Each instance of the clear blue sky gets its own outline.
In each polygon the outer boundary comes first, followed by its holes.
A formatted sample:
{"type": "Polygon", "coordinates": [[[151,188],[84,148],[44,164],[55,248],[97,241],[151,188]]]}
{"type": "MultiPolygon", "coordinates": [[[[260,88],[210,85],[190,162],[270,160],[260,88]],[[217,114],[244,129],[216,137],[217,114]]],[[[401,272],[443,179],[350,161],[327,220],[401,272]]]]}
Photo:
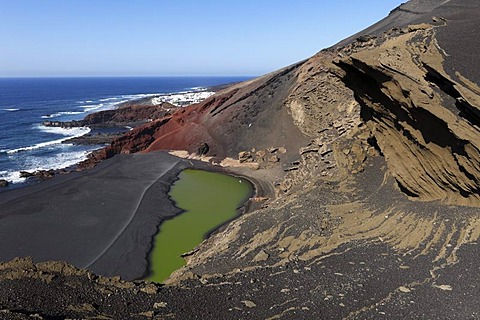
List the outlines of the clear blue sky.
{"type": "Polygon", "coordinates": [[[246,0],[240,1],[182,0],[0,0],[0,76],[53,76],[130,75],[260,75],[304,59],[377,21],[386,15],[403,0],[246,0]]]}

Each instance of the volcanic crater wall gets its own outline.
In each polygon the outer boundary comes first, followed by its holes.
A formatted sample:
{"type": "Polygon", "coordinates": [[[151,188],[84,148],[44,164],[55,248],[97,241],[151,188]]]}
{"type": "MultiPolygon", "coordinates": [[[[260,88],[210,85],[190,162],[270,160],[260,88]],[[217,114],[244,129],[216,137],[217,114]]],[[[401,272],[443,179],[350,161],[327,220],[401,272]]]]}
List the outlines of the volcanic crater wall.
{"type": "Polygon", "coordinates": [[[340,74],[345,84],[353,90],[355,97],[361,106],[361,117],[368,126],[386,159],[389,168],[402,190],[410,196],[422,200],[443,200],[450,203],[469,205],[477,204],[480,197],[480,130],[479,126],[480,104],[480,88],[459,74],[454,77],[461,80],[455,81],[443,70],[443,52],[435,37],[435,27],[426,24],[406,28],[377,46],[354,53],[348,57],[335,61],[342,70],[340,74]]]}

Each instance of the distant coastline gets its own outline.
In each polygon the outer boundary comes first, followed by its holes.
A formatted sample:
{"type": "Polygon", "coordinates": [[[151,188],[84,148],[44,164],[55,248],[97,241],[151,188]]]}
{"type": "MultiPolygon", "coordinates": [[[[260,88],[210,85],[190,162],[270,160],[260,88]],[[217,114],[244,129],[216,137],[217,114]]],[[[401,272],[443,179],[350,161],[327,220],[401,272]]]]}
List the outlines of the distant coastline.
{"type": "MultiPolygon", "coordinates": [[[[102,94],[104,97],[87,99],[78,97],[58,96],[62,101],[73,101],[77,109],[51,108],[52,112],[43,112],[38,116],[39,120],[32,119],[33,129],[43,131],[42,135],[53,136],[36,142],[20,142],[13,148],[2,143],[2,135],[0,132],[0,191],[21,187],[49,178],[55,174],[75,171],[78,164],[87,158],[90,153],[103,147],[133,128],[151,120],[150,118],[137,119],[134,112],[129,112],[129,117],[121,121],[96,118],[94,122],[85,123],[84,119],[88,117],[93,120],[97,114],[115,114],[115,110],[130,108],[137,111],[145,107],[144,114],[148,112],[148,106],[152,107],[170,102],[174,107],[181,107],[196,103],[233,84],[247,79],[238,79],[234,77],[214,78],[214,81],[230,80],[229,83],[201,86],[200,81],[195,77],[192,81],[193,86],[186,90],[181,89],[173,90],[174,86],[164,88],[171,93],[129,94],[128,90],[125,94],[114,96],[102,94]],[[39,162],[43,153],[56,148],[60,150],[59,164],[49,160],[43,166],[39,162]],[[12,159],[21,163],[15,167],[9,163],[12,159]],[[77,120],[80,115],[87,112],[83,119],[77,120]]],[[[18,103],[6,101],[1,101],[5,106],[0,112],[11,117],[24,115],[25,111],[37,108],[37,104],[32,104],[32,108],[26,109],[22,100],[18,103]]],[[[5,128],[11,130],[14,137],[22,137],[17,126],[9,128],[8,123],[5,128]]],[[[30,83],[32,79],[27,79],[28,86],[34,91],[39,91],[38,96],[44,93],[35,87],[37,82],[30,83]]],[[[0,87],[8,86],[9,82],[5,78],[0,80],[0,87]]],[[[67,83],[74,82],[78,79],[66,79],[67,83]]],[[[126,79],[114,79],[115,81],[126,82],[126,79]]],[[[178,81],[182,78],[173,78],[173,82],[178,81]]],[[[57,79],[48,79],[48,81],[61,81],[57,79]]],[[[80,83],[87,80],[79,78],[80,83]]],[[[14,83],[23,79],[14,79],[14,83]]],[[[25,137],[29,137],[28,133],[24,132],[25,137]]],[[[180,88],[181,83],[176,86],[180,88]]],[[[10,122],[15,123],[14,119],[10,122]]]]}

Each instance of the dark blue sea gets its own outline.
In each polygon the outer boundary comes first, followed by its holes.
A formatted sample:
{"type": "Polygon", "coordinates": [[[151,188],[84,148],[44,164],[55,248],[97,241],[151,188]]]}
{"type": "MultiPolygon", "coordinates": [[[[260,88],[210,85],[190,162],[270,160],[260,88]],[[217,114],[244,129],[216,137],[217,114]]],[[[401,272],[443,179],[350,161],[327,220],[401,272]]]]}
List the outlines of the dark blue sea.
{"type": "Polygon", "coordinates": [[[31,171],[66,168],[85,159],[87,154],[101,146],[81,146],[61,143],[69,138],[86,134],[91,130],[87,128],[79,128],[67,129],[42,126],[42,122],[48,120],[66,121],[83,119],[89,113],[115,108],[118,104],[126,101],[155,95],[200,90],[205,87],[246,80],[250,77],[103,77],[81,78],[0,78],[0,178],[15,183],[24,182],[19,176],[19,171],[31,171]]]}

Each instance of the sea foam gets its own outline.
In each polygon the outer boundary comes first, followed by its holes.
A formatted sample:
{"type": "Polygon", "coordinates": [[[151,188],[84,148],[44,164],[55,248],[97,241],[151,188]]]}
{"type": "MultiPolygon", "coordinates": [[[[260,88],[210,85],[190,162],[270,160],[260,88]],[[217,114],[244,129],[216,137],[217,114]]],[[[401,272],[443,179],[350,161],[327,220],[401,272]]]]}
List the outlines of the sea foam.
{"type": "MultiPolygon", "coordinates": [[[[25,159],[25,164],[21,171],[24,171],[32,173],[36,171],[43,170],[48,170],[52,169],[55,170],[69,167],[74,165],[86,159],[88,154],[93,150],[86,150],[88,151],[65,152],[61,152],[49,157],[29,156],[25,159]]],[[[21,183],[25,182],[25,178],[20,177],[20,171],[0,171],[0,178],[8,181],[11,183],[21,183]]]]}
{"type": "Polygon", "coordinates": [[[81,108],[82,108],[86,111],[84,112],[89,112],[95,110],[96,110],[104,106],[104,104],[102,103],[98,104],[88,105],[82,105],[81,108]]]}
{"type": "Polygon", "coordinates": [[[69,139],[82,136],[90,132],[92,130],[87,127],[81,127],[68,129],[66,128],[54,127],[38,126],[38,129],[45,132],[54,134],[63,135],[64,137],[59,139],[38,143],[31,146],[23,147],[18,148],[6,151],[7,154],[12,154],[25,151],[29,151],[42,148],[48,147],[54,145],[60,144],[65,141],[69,139]]]}
{"type": "Polygon", "coordinates": [[[25,178],[21,178],[20,176],[20,172],[4,171],[0,171],[0,179],[5,180],[11,183],[21,183],[25,181],[25,178]]]}
{"type": "Polygon", "coordinates": [[[85,111],[66,111],[64,112],[60,112],[48,115],[44,115],[40,117],[44,119],[60,117],[64,115],[75,115],[85,113],[85,111]]]}

